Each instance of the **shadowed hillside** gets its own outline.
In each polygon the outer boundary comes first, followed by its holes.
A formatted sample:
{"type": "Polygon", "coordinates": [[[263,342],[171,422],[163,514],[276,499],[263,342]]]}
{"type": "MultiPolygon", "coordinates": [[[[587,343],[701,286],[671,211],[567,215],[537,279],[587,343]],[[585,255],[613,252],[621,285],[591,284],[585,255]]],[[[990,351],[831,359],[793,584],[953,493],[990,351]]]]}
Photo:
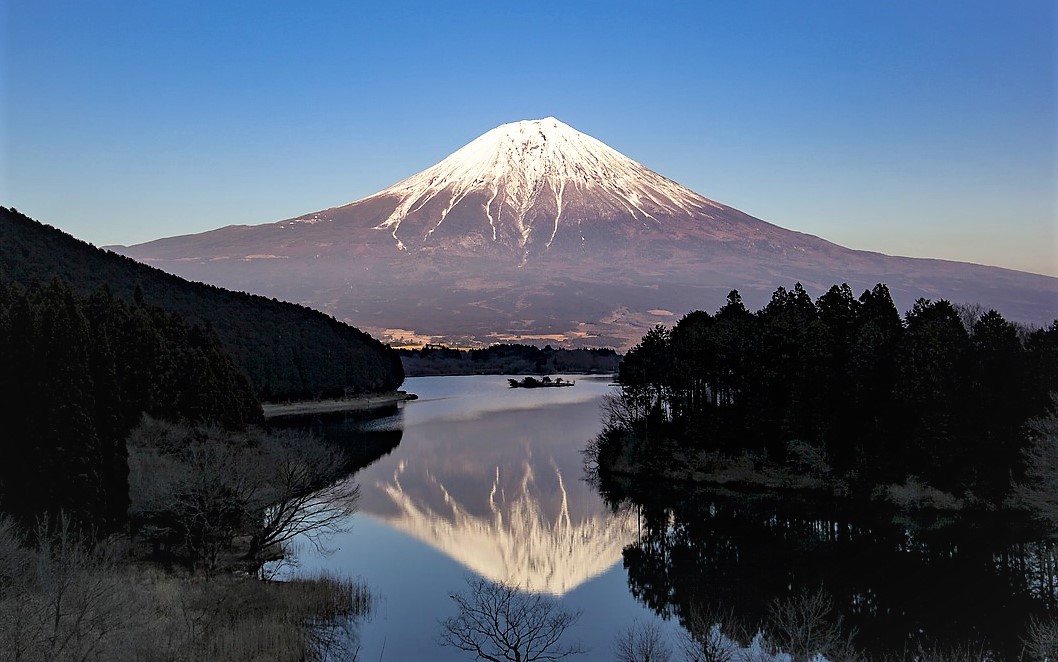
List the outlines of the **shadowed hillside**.
{"type": "Polygon", "coordinates": [[[13,209],[0,207],[0,279],[26,286],[34,280],[45,282],[58,275],[69,282],[84,296],[106,284],[114,296],[130,303],[139,300],[179,313],[190,322],[210,325],[242,371],[248,376],[259,398],[266,400],[297,399],[396,389],[405,378],[398,354],[364,332],[307,307],[185,280],[74,238],[55,228],[39,223],[13,209]]]}

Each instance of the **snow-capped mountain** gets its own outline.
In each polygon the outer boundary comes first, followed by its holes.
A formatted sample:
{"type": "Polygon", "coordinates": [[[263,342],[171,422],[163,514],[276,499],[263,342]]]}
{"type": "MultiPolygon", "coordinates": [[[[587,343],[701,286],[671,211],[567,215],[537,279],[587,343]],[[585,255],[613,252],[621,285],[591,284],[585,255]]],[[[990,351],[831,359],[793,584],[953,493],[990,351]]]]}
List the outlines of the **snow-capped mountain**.
{"type": "Polygon", "coordinates": [[[399,248],[425,246],[449,217],[484,216],[488,223],[482,238],[524,251],[523,255],[545,252],[558,240],[586,241],[585,233],[627,219],[653,227],[672,217],[692,219],[723,207],[650,170],[591,137],[553,118],[506,124],[489,131],[435,165],[370,197],[397,197],[398,205],[378,227],[389,230],[399,248]]]}
{"type": "Polygon", "coordinates": [[[904,309],[920,296],[978,303],[1001,310],[1011,318],[1042,323],[1058,317],[1058,279],[1002,269],[946,261],[895,257],[847,249],[813,236],[783,229],[693,192],[554,118],[507,123],[483,134],[437,164],[361,200],[275,223],[253,226],[231,226],[200,234],[169,238],[116,250],[187,277],[307,303],[396,341],[402,336],[454,340],[548,340],[625,346],[635,341],[645,328],[697,308],[716,309],[730,289],[739,289],[750,306],[762,303],[775,287],[800,281],[817,295],[832,284],[846,282],[858,290],[885,281],[904,309]]]}

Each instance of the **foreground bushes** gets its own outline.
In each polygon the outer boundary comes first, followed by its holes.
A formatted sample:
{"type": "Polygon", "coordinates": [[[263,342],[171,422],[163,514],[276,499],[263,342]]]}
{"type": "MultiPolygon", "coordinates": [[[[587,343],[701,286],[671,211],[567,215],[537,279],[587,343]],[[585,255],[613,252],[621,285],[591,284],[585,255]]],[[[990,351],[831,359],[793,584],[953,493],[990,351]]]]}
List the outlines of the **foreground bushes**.
{"type": "Polygon", "coordinates": [[[341,449],[310,433],[291,431],[266,432],[258,429],[235,433],[209,427],[169,423],[145,417],[129,438],[130,521],[134,535],[152,544],[158,559],[179,561],[211,573],[238,560],[248,569],[257,569],[263,561],[280,553],[284,544],[299,535],[317,544],[322,537],[338,531],[355,506],[359,493],[358,485],[344,477],[350,462],[341,449]]]}
{"type": "Polygon", "coordinates": [[[0,519],[0,647],[5,659],[29,662],[79,660],[134,660],[176,662],[206,660],[320,660],[342,653],[353,654],[355,621],[371,612],[371,597],[365,585],[342,578],[325,576],[284,582],[260,581],[248,575],[231,575],[213,578],[166,573],[154,567],[133,562],[127,547],[116,541],[88,545],[62,517],[56,528],[34,532],[40,543],[30,546],[8,518],[0,519]]]}
{"type": "Polygon", "coordinates": [[[370,595],[363,585],[336,577],[301,578],[287,582],[262,581],[263,560],[282,556],[285,542],[297,534],[312,540],[338,529],[356,503],[357,485],[341,478],[347,461],[342,451],[314,436],[293,432],[227,432],[215,426],[192,426],[145,418],[128,439],[131,533],[106,537],[63,512],[48,512],[32,530],[21,526],[9,515],[0,516],[0,659],[21,661],[50,660],[301,660],[328,659],[352,645],[356,619],[370,612],[370,595]]]}

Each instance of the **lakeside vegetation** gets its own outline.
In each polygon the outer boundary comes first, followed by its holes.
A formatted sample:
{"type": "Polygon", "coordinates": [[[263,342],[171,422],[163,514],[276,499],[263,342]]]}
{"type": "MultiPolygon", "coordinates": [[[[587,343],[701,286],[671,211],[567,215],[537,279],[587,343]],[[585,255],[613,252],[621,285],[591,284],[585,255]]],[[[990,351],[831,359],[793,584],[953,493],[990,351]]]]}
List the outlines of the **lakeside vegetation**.
{"type": "Polygon", "coordinates": [[[0,649],[17,660],[141,659],[146,660],[238,659],[320,659],[356,640],[348,630],[371,609],[367,587],[341,577],[310,577],[291,582],[273,582],[260,572],[265,561],[283,557],[291,537],[303,534],[313,541],[336,529],[356,502],[357,486],[341,478],[372,459],[303,433],[261,430],[261,408],[251,387],[213,332],[140,300],[128,306],[104,288],[83,299],[66,282],[57,279],[23,289],[0,281],[0,419],[5,424],[0,446],[11,461],[0,464],[0,649]]]}
{"type": "Polygon", "coordinates": [[[593,374],[615,374],[622,357],[614,350],[609,348],[589,348],[569,349],[516,344],[497,344],[484,348],[462,350],[436,345],[427,345],[420,349],[398,349],[407,376],[418,376],[492,374],[497,375],[539,375],[580,373],[593,374]]]}
{"type": "Polygon", "coordinates": [[[1041,329],[1025,329],[1005,320],[998,312],[920,299],[902,319],[883,284],[856,297],[846,285],[834,286],[814,303],[799,284],[791,290],[779,288],[765,307],[752,314],[734,291],[716,314],[699,311],[688,314],[671,329],[655,327],[626,355],[619,372],[621,395],[610,402],[608,426],[588,451],[597,471],[721,482],[816,489],[831,493],[935,507],[1028,508],[1053,526],[1058,508],[1053,470],[1058,468],[1051,393],[1058,391],[1058,322],[1041,329]]]}
{"type": "Polygon", "coordinates": [[[844,659],[1043,659],[1058,654],[1058,361],[1058,323],[1032,330],[1009,322],[994,311],[921,299],[902,317],[881,283],[857,298],[847,286],[835,286],[814,302],[802,287],[780,288],[760,311],[748,312],[735,291],[717,313],[691,312],[671,328],[655,327],[627,354],[619,370],[620,392],[608,400],[605,430],[586,448],[586,466],[601,493],[614,509],[633,508],[639,515],[643,533],[623,554],[632,593],[661,615],[678,617],[705,659],[732,639],[747,647],[761,636],[799,659],[810,659],[813,650],[844,659]],[[789,640],[775,619],[787,604],[805,612],[799,623],[825,638],[806,648],[789,640]]]}
{"type": "Polygon", "coordinates": [[[277,583],[265,570],[267,561],[285,558],[294,535],[320,544],[325,534],[337,530],[357,501],[358,487],[344,476],[390,450],[400,435],[368,448],[332,444],[312,435],[280,429],[265,431],[259,397],[351,396],[395,389],[404,379],[397,353],[359,331],[306,308],[187,282],[96,248],[0,207],[0,422],[0,448],[10,460],[0,464],[0,651],[14,660],[67,660],[330,659],[336,652],[355,657],[355,623],[371,610],[371,593],[362,583],[325,575],[277,583]]]}

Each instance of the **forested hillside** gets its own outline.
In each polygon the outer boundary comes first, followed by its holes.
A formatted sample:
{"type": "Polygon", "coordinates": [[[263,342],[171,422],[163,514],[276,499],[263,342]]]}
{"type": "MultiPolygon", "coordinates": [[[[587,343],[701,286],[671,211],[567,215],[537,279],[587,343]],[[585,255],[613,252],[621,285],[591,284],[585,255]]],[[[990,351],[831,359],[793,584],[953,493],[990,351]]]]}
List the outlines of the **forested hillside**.
{"type": "Polygon", "coordinates": [[[13,209],[0,207],[0,280],[28,287],[33,281],[48,282],[56,276],[68,282],[84,297],[106,284],[113,296],[131,305],[139,301],[181,314],[190,323],[211,327],[233,358],[237,366],[250,380],[258,397],[263,400],[300,399],[396,389],[405,378],[397,353],[365,333],[311,308],[198,283],[190,282],[74,238],[64,232],[31,219],[13,209]]]}
{"type": "Polygon", "coordinates": [[[36,283],[25,289],[0,282],[0,419],[4,424],[0,450],[8,460],[0,465],[0,512],[7,512],[28,527],[39,517],[65,512],[79,525],[102,533],[120,529],[125,523],[128,498],[126,437],[143,415],[236,430],[261,420],[261,409],[247,381],[209,329],[187,324],[180,316],[140,303],[126,305],[103,287],[86,299],[78,296],[68,284],[57,278],[46,284],[36,283]]]}

